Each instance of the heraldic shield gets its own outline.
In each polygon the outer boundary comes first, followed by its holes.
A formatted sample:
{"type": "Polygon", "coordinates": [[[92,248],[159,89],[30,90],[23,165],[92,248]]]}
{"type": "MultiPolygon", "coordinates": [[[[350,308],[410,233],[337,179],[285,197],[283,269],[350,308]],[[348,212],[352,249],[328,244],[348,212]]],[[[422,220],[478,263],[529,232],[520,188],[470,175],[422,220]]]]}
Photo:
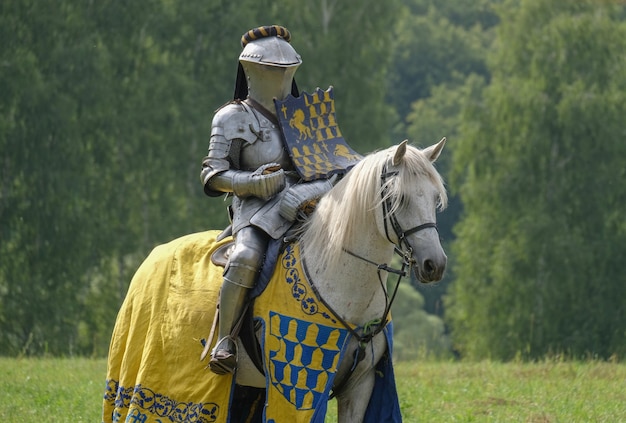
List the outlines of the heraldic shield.
{"type": "Polygon", "coordinates": [[[343,137],[336,120],[332,86],[325,91],[318,89],[312,94],[304,92],[297,98],[289,94],[285,100],[274,100],[281,129],[283,133],[288,151],[297,170],[303,180],[308,181],[325,178],[333,174],[344,173],[361,160],[362,156],[355,152],[347,143],[343,137]]]}

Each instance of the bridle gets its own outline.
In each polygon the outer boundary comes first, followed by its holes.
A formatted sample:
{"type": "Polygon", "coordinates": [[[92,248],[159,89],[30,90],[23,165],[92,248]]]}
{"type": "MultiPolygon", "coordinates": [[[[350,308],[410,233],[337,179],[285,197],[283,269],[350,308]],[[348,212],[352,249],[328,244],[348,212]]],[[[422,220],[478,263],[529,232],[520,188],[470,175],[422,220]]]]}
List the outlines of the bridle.
{"type": "Polygon", "coordinates": [[[394,250],[398,254],[412,265],[416,262],[412,257],[413,250],[406,238],[412,234],[428,228],[434,228],[438,233],[438,228],[436,222],[429,222],[421,224],[407,230],[404,230],[398,221],[396,215],[390,211],[392,210],[391,199],[387,192],[387,181],[389,177],[398,175],[397,171],[391,172],[387,172],[387,166],[384,166],[381,176],[381,190],[383,213],[383,218],[385,233],[388,240],[395,246],[394,250]],[[397,244],[389,237],[389,226],[391,226],[398,240],[397,244]],[[407,249],[402,250],[403,244],[407,249]]]}
{"type": "Polygon", "coordinates": [[[383,220],[385,235],[388,241],[394,245],[394,252],[402,258],[402,270],[393,269],[386,264],[379,264],[344,248],[344,252],[349,254],[370,264],[376,265],[379,270],[379,279],[380,277],[380,270],[384,270],[388,272],[398,274],[400,278],[406,276],[406,268],[411,268],[415,263],[413,256],[413,249],[406,239],[410,235],[429,228],[434,228],[438,233],[438,228],[436,222],[427,222],[416,226],[407,230],[403,229],[395,214],[390,211],[392,210],[391,197],[387,191],[388,184],[387,183],[389,177],[398,176],[398,171],[388,172],[385,164],[381,174],[381,193],[383,220]],[[395,241],[390,237],[389,230],[391,226],[398,241],[395,241]]]}
{"type": "Polygon", "coordinates": [[[363,325],[362,334],[356,331],[321,297],[316,287],[312,285],[313,290],[318,298],[334,316],[358,341],[358,347],[354,354],[353,361],[349,374],[335,387],[329,399],[334,397],[342,389],[359,362],[365,357],[365,349],[374,337],[383,331],[389,322],[388,317],[402,278],[407,276],[407,269],[410,270],[415,263],[413,256],[413,249],[407,240],[407,236],[432,227],[438,232],[438,228],[435,222],[429,222],[418,225],[407,230],[403,229],[392,209],[391,197],[388,193],[388,178],[398,175],[398,171],[388,172],[386,164],[381,171],[381,188],[383,220],[386,238],[394,245],[394,252],[402,258],[402,266],[400,270],[392,268],[385,263],[379,264],[344,248],[344,252],[356,258],[376,266],[380,284],[385,296],[385,308],[382,316],[363,325]],[[382,277],[381,270],[398,275],[396,284],[390,297],[382,277]],[[390,226],[397,238],[397,242],[392,241],[389,231],[390,226]]]}

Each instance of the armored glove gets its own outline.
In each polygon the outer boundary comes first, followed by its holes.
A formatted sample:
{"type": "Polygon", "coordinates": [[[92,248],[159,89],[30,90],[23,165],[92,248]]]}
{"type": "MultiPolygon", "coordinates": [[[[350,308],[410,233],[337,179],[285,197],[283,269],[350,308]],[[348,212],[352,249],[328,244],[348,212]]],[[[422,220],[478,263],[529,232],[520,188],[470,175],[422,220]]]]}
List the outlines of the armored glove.
{"type": "Polygon", "coordinates": [[[265,200],[268,200],[278,193],[283,190],[286,184],[286,179],[284,171],[278,163],[271,163],[261,166],[252,173],[246,172],[237,172],[234,176],[232,182],[232,192],[239,197],[255,196],[265,200]]]}
{"type": "Polygon", "coordinates": [[[301,212],[304,218],[313,211],[318,199],[333,187],[336,176],[334,176],[329,180],[320,180],[291,186],[285,193],[280,203],[279,212],[282,217],[291,222],[295,221],[301,212]]]}

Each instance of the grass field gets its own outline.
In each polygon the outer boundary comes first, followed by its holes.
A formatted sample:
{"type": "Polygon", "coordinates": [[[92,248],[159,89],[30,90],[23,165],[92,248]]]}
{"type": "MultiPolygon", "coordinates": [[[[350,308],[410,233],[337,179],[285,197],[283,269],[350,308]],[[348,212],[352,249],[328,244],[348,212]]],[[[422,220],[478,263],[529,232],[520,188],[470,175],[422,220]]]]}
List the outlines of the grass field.
{"type": "MultiPolygon", "coordinates": [[[[469,363],[446,362],[396,363],[396,376],[404,422],[521,422],[530,423],[577,422],[626,422],[626,365],[597,362],[569,362],[548,361],[536,364],[516,363],[503,364],[491,362],[469,363]]],[[[106,366],[105,360],[73,359],[16,359],[0,358],[0,423],[55,422],[100,422],[101,403],[106,366]]],[[[331,403],[328,422],[334,422],[335,409],[331,403]]]]}

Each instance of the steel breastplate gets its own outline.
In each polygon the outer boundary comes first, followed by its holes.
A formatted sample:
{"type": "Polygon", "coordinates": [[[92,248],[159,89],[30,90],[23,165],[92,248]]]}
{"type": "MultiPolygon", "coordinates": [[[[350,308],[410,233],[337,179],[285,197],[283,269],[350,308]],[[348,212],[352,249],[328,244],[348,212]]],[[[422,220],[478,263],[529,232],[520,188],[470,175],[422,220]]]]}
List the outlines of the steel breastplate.
{"type": "Polygon", "coordinates": [[[254,171],[260,166],[269,163],[278,163],[286,171],[295,170],[283,142],[282,135],[278,124],[271,121],[258,111],[248,106],[246,108],[254,117],[258,123],[258,129],[255,134],[257,139],[252,142],[244,142],[241,149],[240,156],[240,169],[245,170],[254,171]]]}

